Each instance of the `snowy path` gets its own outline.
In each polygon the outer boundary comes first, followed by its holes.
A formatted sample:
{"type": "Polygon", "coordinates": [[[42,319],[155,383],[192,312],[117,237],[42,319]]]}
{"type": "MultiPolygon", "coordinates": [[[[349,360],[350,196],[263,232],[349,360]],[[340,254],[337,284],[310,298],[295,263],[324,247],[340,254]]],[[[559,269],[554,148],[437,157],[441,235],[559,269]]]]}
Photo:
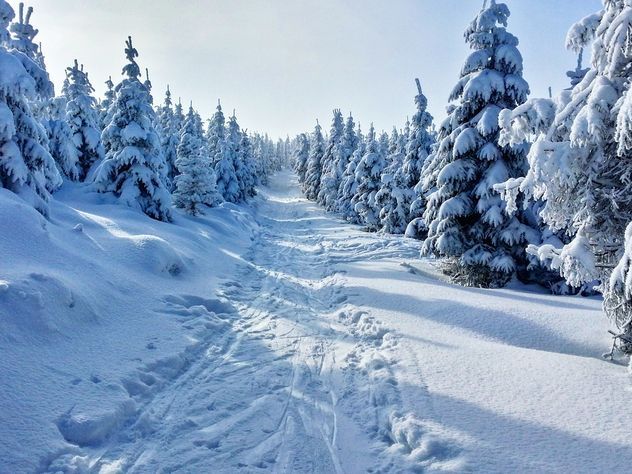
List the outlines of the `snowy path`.
{"type": "Polygon", "coordinates": [[[309,472],[330,473],[380,471],[424,465],[458,466],[458,449],[433,447],[431,457],[419,452],[425,431],[410,412],[406,414],[392,366],[397,339],[373,317],[348,305],[343,273],[336,269],[338,263],[375,257],[414,256],[417,252],[415,243],[389,239],[358,243],[352,258],[348,258],[349,247],[340,247],[350,234],[341,232],[346,226],[324,216],[322,211],[300,197],[290,174],[279,174],[265,193],[257,211],[262,230],[238,275],[223,286],[223,307],[216,301],[177,296],[166,298],[167,311],[186,315],[200,306],[231,324],[199,350],[188,366],[173,382],[156,393],[134,395],[141,409],[133,421],[99,451],[91,470],[105,472],[256,472],[267,469],[276,472],[309,472]]]}
{"type": "Polygon", "coordinates": [[[601,361],[599,354],[608,345],[597,299],[557,298],[523,288],[491,291],[458,288],[444,283],[429,264],[418,261],[418,243],[407,239],[367,234],[334,218],[301,197],[293,175],[280,172],[263,191],[255,212],[262,228],[236,275],[227,275],[219,300],[180,295],[166,295],[162,312],[184,316],[185,324],[208,329],[201,345],[188,356],[184,367],[161,363],[141,375],[142,387],[151,386],[154,375],[174,369],[175,378],[154,390],[136,390],[132,380],[125,386],[139,409],[104,445],[79,451],[89,457],[90,472],[222,472],[339,473],[374,472],[620,472],[632,461],[630,404],[632,395],[623,367],[601,361]]]}

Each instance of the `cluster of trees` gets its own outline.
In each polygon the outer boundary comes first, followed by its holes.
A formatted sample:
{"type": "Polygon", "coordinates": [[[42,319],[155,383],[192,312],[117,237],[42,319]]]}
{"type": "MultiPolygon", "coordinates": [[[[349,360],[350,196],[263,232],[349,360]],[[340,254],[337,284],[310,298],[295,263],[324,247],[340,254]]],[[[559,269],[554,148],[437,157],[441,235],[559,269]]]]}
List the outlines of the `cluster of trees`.
{"type": "Polygon", "coordinates": [[[485,287],[503,286],[514,277],[551,286],[558,291],[576,291],[583,286],[597,287],[604,295],[605,309],[621,330],[616,342],[623,351],[632,352],[632,130],[632,62],[630,32],[632,28],[632,9],[628,0],[604,0],[603,10],[579,21],[568,33],[567,46],[581,56],[577,69],[568,74],[572,86],[555,98],[530,99],[517,38],[507,31],[508,6],[492,0],[485,5],[464,33],[471,50],[449,99],[448,114],[435,133],[418,80],[417,112],[403,130],[377,136],[372,125],[366,137],[336,110],[330,133],[325,139],[319,124],[311,135],[299,135],[293,153],[294,166],[307,196],[352,222],[366,226],[368,230],[401,233],[422,240],[422,254],[443,258],[447,272],[456,283],[485,287]],[[581,52],[592,43],[592,67],[582,69],[581,52]]]}
{"type": "Polygon", "coordinates": [[[32,7],[25,12],[21,2],[17,20],[13,8],[4,0],[0,0],[0,146],[0,186],[19,195],[48,217],[50,195],[60,188],[65,180],[88,183],[89,189],[112,194],[121,202],[159,220],[171,221],[173,205],[192,214],[199,214],[205,206],[214,206],[224,201],[236,203],[255,195],[255,187],[266,180],[269,173],[280,168],[288,158],[289,140],[274,143],[267,135],[251,134],[240,128],[235,113],[226,121],[220,104],[206,127],[191,104],[185,115],[181,103],[174,105],[168,89],[163,104],[154,109],[151,84],[148,76],[143,80],[131,37],[127,40],[125,51],[127,63],[123,69],[123,78],[117,86],[110,79],[106,82],[108,89],[103,100],[97,101],[87,73],[77,61],[67,69],[61,95],[56,96],[46,68],[41,48],[34,40],[39,31],[31,25],[32,7]]]}

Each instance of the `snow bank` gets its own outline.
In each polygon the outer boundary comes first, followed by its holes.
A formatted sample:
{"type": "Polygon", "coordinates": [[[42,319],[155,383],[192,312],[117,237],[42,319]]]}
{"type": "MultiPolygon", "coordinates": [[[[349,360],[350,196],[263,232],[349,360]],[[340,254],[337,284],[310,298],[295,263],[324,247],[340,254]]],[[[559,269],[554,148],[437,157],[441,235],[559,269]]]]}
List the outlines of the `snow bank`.
{"type": "Polygon", "coordinates": [[[145,400],[184,370],[196,351],[210,338],[218,337],[229,328],[230,304],[215,295],[218,285],[232,274],[258,228],[248,209],[228,204],[206,212],[205,216],[193,218],[176,212],[173,224],[155,221],[135,211],[107,203],[107,197],[90,193],[80,185],[66,184],[51,204],[51,221],[47,221],[29,205],[6,190],[0,188],[0,253],[2,260],[0,275],[0,375],[4,389],[0,393],[3,421],[0,426],[0,472],[9,466],[12,472],[84,468],[85,459],[75,455],[78,447],[103,445],[114,432],[134,418],[145,400]]]}

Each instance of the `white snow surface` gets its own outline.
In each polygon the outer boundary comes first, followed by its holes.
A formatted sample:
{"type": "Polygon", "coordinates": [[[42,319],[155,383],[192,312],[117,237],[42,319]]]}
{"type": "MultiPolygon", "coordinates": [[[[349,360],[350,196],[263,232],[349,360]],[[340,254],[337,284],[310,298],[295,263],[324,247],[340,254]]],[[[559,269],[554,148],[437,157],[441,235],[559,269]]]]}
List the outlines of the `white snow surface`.
{"type": "Polygon", "coordinates": [[[531,286],[487,291],[457,287],[446,283],[432,261],[418,259],[418,241],[364,232],[329,215],[302,197],[291,172],[280,172],[250,205],[223,205],[195,218],[176,212],[173,224],[155,221],[131,209],[109,203],[79,185],[67,183],[52,202],[50,223],[9,191],[0,191],[0,235],[0,472],[93,472],[97,473],[238,472],[358,473],[363,472],[625,472],[632,463],[632,423],[630,379],[624,367],[601,359],[610,342],[598,299],[550,296],[531,286]]]}

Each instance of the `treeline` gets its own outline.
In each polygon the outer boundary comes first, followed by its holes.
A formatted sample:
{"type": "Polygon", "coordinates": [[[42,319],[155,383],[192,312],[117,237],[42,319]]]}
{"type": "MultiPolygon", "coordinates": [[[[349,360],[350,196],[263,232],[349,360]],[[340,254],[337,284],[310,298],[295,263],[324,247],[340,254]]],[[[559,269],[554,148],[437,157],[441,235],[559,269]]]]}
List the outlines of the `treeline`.
{"type": "Polygon", "coordinates": [[[568,73],[571,87],[553,99],[529,99],[530,89],[523,76],[523,62],[516,37],[507,31],[508,7],[492,0],[483,7],[464,33],[471,50],[449,99],[446,117],[435,130],[419,81],[415,115],[402,129],[378,136],[372,125],[365,136],[349,116],[345,121],[336,109],[329,135],[325,138],[318,123],[312,134],[301,134],[296,140],[292,159],[306,196],[370,231],[398,233],[422,240],[422,255],[440,257],[446,272],[458,284],[483,287],[502,287],[514,278],[549,286],[555,293],[569,293],[596,288],[604,294],[604,308],[620,330],[614,342],[623,352],[632,352],[632,226],[632,149],[632,57],[629,53],[632,10],[627,2],[604,0],[604,9],[579,21],[569,31],[566,46],[580,55],[577,69],[568,73]],[[582,50],[592,44],[592,67],[581,67],[582,50]]]}
{"type": "Polygon", "coordinates": [[[171,221],[173,205],[192,214],[200,214],[205,206],[214,206],[224,201],[236,203],[255,195],[255,186],[266,181],[269,173],[279,169],[288,159],[290,139],[274,142],[267,136],[240,129],[235,113],[226,121],[219,101],[216,112],[206,125],[191,103],[185,112],[180,102],[174,105],[168,88],[163,105],[154,108],[151,83],[148,75],[143,79],[137,62],[138,52],[128,37],[125,50],[127,62],[123,69],[123,78],[116,86],[111,78],[106,82],[108,89],[103,100],[97,101],[88,74],[76,60],[67,70],[61,94],[56,96],[46,68],[41,46],[34,41],[38,31],[31,23],[32,7],[25,11],[21,2],[17,20],[13,9],[5,0],[0,0],[0,185],[25,199],[44,215],[48,217],[50,195],[60,188],[65,180],[86,183],[87,189],[113,195],[120,203],[138,209],[154,219],[171,221]]]}

